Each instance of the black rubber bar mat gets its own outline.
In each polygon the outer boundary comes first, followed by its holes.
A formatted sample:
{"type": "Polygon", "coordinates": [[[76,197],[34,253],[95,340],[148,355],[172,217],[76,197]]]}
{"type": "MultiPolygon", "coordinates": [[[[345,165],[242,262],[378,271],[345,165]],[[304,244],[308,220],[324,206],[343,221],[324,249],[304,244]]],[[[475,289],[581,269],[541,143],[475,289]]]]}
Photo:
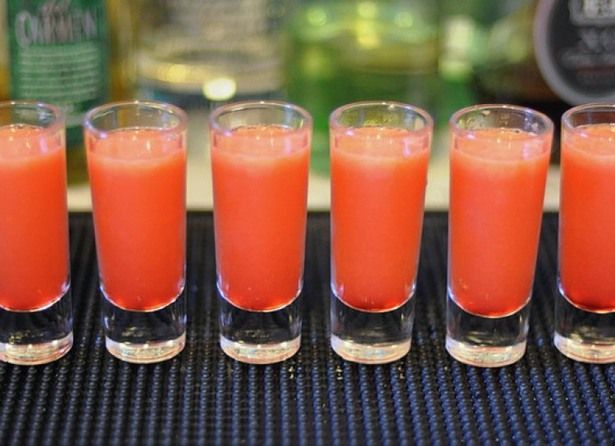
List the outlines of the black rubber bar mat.
{"type": "Polygon", "coordinates": [[[272,366],[248,366],[226,358],[217,345],[217,307],[212,218],[211,213],[190,213],[189,220],[187,287],[189,324],[187,346],[183,353],[170,361],[154,365],[138,366],[120,362],[106,353],[101,331],[94,237],[90,214],[71,214],[72,281],[75,317],[75,343],[72,351],[62,360],[45,366],[25,367],[0,364],[0,445],[70,444],[97,445],[132,444],[308,445],[351,444],[397,445],[402,444],[615,444],[615,366],[587,365],[570,361],[556,351],[551,342],[553,298],[555,291],[557,215],[545,215],[531,316],[529,343],[526,355],[518,364],[500,369],[481,369],[465,366],[451,359],[444,350],[447,214],[427,213],[416,296],[417,304],[412,349],[407,357],[390,365],[366,366],[344,362],[333,353],[328,344],[329,214],[311,214],[309,218],[305,283],[303,295],[304,317],[302,349],[293,359],[272,366]]]}

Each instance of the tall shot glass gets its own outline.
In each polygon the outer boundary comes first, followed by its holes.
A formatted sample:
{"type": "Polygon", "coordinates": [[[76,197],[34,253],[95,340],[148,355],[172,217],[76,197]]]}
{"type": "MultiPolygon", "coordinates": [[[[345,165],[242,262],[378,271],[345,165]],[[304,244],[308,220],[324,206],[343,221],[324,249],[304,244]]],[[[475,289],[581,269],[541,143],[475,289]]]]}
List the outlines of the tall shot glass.
{"type": "Polygon", "coordinates": [[[214,201],[214,214],[217,284],[220,296],[220,344],[223,351],[232,358],[248,363],[263,364],[281,361],[295,354],[300,347],[302,314],[298,297],[302,289],[306,230],[307,191],[312,122],[310,115],[301,108],[283,102],[246,102],[226,105],[215,110],[209,118],[214,201]]]}
{"type": "Polygon", "coordinates": [[[66,189],[66,167],[64,115],[57,107],[41,103],[20,101],[0,103],[0,360],[15,364],[27,365],[42,364],[58,359],[69,351],[73,343],[70,286],[68,219],[66,189]]]}
{"type": "Polygon", "coordinates": [[[390,102],[359,102],[340,107],[330,116],[331,190],[331,347],[344,359],[360,363],[375,364],[390,362],[405,356],[410,349],[414,312],[414,295],[422,228],[428,164],[433,125],[431,117],[422,110],[405,104],[390,102]]]}
{"type": "Polygon", "coordinates": [[[494,367],[512,364],[525,354],[530,303],[535,271],[546,181],[552,140],[553,124],[546,116],[530,109],[507,105],[480,105],[463,109],[455,113],[450,120],[450,204],[449,217],[447,323],[446,348],[455,359],[474,366],[494,367]]]}
{"type": "Polygon", "coordinates": [[[615,104],[589,104],[569,109],[562,118],[561,183],[559,233],[559,294],[556,298],[554,344],[566,356],[579,361],[594,363],[604,363],[615,362],[615,131],[615,104]]]}
{"type": "Polygon", "coordinates": [[[101,293],[103,297],[103,321],[107,350],[119,359],[135,363],[152,363],[170,358],[181,352],[185,344],[186,316],[185,291],[186,195],[186,114],[179,109],[163,103],[134,101],[103,105],[87,113],[84,127],[92,200],[101,293]]]}

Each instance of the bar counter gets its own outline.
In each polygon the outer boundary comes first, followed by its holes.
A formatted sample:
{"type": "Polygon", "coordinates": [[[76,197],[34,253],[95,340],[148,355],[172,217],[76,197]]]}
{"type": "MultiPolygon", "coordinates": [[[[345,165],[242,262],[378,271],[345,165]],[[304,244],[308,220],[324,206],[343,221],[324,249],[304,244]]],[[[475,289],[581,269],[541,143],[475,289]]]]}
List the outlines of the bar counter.
{"type": "Polygon", "coordinates": [[[480,369],[457,363],[444,350],[445,320],[447,213],[430,211],[426,215],[416,296],[416,317],[411,352],[392,364],[376,366],[357,365],[342,360],[329,348],[329,214],[317,211],[309,214],[305,283],[302,299],[304,319],[301,349],[296,356],[282,363],[268,366],[250,366],[228,359],[219,348],[212,217],[211,212],[189,212],[187,290],[189,325],[187,347],[177,358],[154,365],[133,365],[119,361],[106,353],[100,322],[100,303],[91,213],[72,213],[70,217],[75,345],[67,357],[46,366],[22,367],[0,363],[0,444],[169,444],[265,444],[393,444],[612,444],[615,434],[615,365],[591,365],[574,362],[559,354],[552,345],[553,299],[555,294],[557,214],[545,213],[534,291],[527,353],[518,364],[498,369],[480,369]]]}

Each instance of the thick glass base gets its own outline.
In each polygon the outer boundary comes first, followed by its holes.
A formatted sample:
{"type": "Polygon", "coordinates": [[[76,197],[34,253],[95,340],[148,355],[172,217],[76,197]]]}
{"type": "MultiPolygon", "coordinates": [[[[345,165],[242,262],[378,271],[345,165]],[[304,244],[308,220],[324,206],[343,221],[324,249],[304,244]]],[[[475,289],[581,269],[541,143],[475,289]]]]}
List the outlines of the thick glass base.
{"type": "Polygon", "coordinates": [[[220,335],[220,345],[225,354],[238,361],[253,364],[258,364],[262,365],[280,362],[285,360],[297,353],[300,347],[301,340],[300,336],[288,341],[278,343],[262,344],[251,344],[244,342],[234,342],[220,335]]]}
{"type": "Polygon", "coordinates": [[[64,356],[71,348],[73,344],[73,332],[62,338],[46,342],[29,344],[0,343],[0,360],[13,364],[20,365],[38,365],[52,362],[64,356]]]}
{"type": "Polygon", "coordinates": [[[411,347],[411,340],[414,315],[414,299],[410,298],[401,306],[393,310],[384,312],[368,312],[355,309],[347,305],[332,292],[330,312],[331,320],[331,347],[342,358],[349,361],[366,364],[383,364],[397,360],[408,354],[411,347]]]}
{"type": "Polygon", "coordinates": [[[106,346],[109,353],[121,360],[132,363],[143,364],[159,362],[172,358],[181,352],[185,346],[186,336],[186,315],[185,292],[181,292],[177,299],[165,307],[154,311],[131,311],[116,306],[103,294],[103,323],[106,340],[106,346]]]}
{"type": "Polygon", "coordinates": [[[590,363],[602,364],[615,362],[615,312],[605,313],[597,313],[583,310],[575,306],[559,291],[555,304],[555,321],[554,344],[561,353],[574,360],[590,363]]]}
{"type": "Polygon", "coordinates": [[[49,363],[62,357],[70,350],[73,344],[72,321],[72,304],[69,290],[58,300],[48,307],[40,310],[28,312],[18,312],[0,309],[0,360],[17,365],[35,365],[49,363]]]}
{"type": "Polygon", "coordinates": [[[447,298],[447,322],[446,349],[452,357],[461,362],[470,365],[480,367],[500,367],[512,364],[522,358],[526,350],[529,314],[529,303],[518,311],[508,316],[496,318],[483,317],[466,312],[456,303],[449,292],[447,298]]]}
{"type": "Polygon", "coordinates": [[[289,305],[278,310],[266,312],[250,311],[239,308],[233,305],[220,293],[220,345],[225,354],[238,361],[253,364],[268,364],[280,362],[291,357],[299,350],[301,337],[301,321],[300,302],[299,298],[294,299],[289,305]]]}
{"type": "Polygon", "coordinates": [[[177,355],[184,349],[186,340],[185,332],[177,338],[171,340],[155,342],[154,341],[143,343],[117,342],[107,336],[105,340],[107,349],[110,354],[123,361],[140,364],[154,363],[170,359],[177,355]]]}

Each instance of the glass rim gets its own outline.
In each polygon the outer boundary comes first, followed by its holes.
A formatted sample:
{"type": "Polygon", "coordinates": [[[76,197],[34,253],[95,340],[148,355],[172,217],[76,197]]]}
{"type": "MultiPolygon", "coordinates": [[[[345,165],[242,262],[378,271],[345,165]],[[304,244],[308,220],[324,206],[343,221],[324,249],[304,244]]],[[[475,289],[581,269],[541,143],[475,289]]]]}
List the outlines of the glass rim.
{"type": "Polygon", "coordinates": [[[260,108],[268,108],[284,110],[290,110],[301,116],[304,120],[302,126],[292,130],[300,130],[308,128],[313,125],[313,119],[311,115],[305,108],[289,102],[274,100],[246,100],[225,104],[217,107],[209,114],[208,122],[210,130],[216,130],[225,133],[232,131],[232,129],[220,124],[218,119],[222,114],[260,108]]]}
{"type": "Polygon", "coordinates": [[[536,136],[542,136],[553,132],[554,127],[554,123],[546,114],[531,108],[512,104],[489,103],[485,104],[478,104],[465,107],[458,110],[452,114],[448,121],[450,129],[456,134],[466,135],[475,131],[477,129],[465,129],[459,126],[458,122],[462,116],[466,114],[483,110],[506,110],[518,112],[531,115],[545,123],[545,127],[540,131],[535,133],[536,136]]]}
{"type": "Polygon", "coordinates": [[[424,120],[425,124],[423,128],[416,130],[411,130],[415,132],[432,131],[434,126],[433,118],[431,116],[427,111],[417,106],[397,101],[369,100],[364,101],[359,101],[346,104],[334,109],[331,113],[328,120],[330,129],[356,128],[351,126],[343,125],[339,123],[339,118],[343,113],[356,108],[379,106],[393,107],[413,112],[424,120]]]}
{"type": "MultiPolygon", "coordinates": [[[[575,106],[569,109],[562,115],[561,119],[562,129],[576,133],[585,134],[586,132],[579,128],[581,126],[572,124],[572,119],[573,115],[584,112],[600,112],[609,111],[615,113],[615,103],[605,103],[593,102],[591,103],[583,104],[575,106]]],[[[615,119],[609,123],[615,124],[615,119]]],[[[606,121],[602,124],[608,124],[606,121]]]]}
{"type": "Polygon", "coordinates": [[[103,137],[112,131],[118,129],[108,130],[103,130],[94,125],[92,122],[95,116],[115,108],[124,107],[133,107],[142,106],[164,111],[178,117],[178,123],[171,127],[148,127],[164,133],[174,134],[180,132],[184,132],[187,128],[187,123],[188,119],[187,114],[184,110],[174,105],[162,101],[144,100],[129,100],[127,101],[118,101],[102,104],[89,110],[85,115],[82,122],[84,129],[90,131],[100,137],[103,137]]]}
{"type": "MultiPolygon", "coordinates": [[[[54,118],[51,124],[47,127],[41,127],[43,131],[50,133],[54,133],[63,129],[65,125],[66,116],[62,109],[58,106],[41,101],[31,100],[9,100],[7,101],[0,101],[0,109],[8,109],[18,107],[28,107],[42,109],[47,109],[53,113],[54,118]]],[[[18,122],[13,124],[19,124],[18,122]]]]}

